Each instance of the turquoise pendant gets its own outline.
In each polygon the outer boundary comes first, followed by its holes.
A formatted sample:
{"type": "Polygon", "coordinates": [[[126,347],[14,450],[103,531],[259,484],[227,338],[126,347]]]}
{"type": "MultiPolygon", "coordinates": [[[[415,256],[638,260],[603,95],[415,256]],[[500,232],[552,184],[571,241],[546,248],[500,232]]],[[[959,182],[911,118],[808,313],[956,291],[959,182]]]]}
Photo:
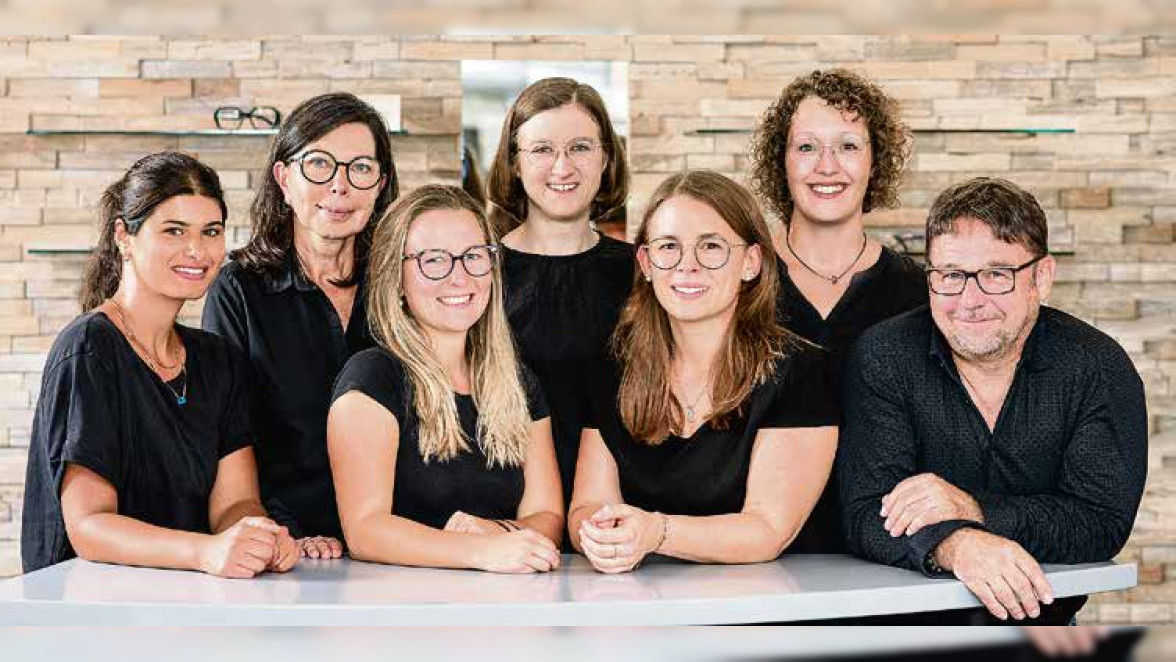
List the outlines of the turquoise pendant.
{"type": "Polygon", "coordinates": [[[177,404],[181,406],[185,405],[187,401],[186,396],[178,396],[176,400],[177,404]]]}

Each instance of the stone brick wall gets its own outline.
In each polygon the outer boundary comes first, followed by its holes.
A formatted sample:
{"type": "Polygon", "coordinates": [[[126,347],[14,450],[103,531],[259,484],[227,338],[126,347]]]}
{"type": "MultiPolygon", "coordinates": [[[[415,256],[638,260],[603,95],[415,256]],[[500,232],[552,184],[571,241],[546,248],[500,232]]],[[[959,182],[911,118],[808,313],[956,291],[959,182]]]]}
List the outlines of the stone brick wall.
{"type": "MultiPolygon", "coordinates": [[[[287,112],[307,96],[330,90],[402,94],[405,134],[395,137],[396,160],[406,187],[458,177],[462,59],[612,59],[630,61],[631,151],[636,186],[630,208],[636,214],[661,178],[684,168],[709,168],[743,178],[749,129],[785,83],[816,67],[845,66],[864,71],[901,100],[907,120],[917,131],[916,155],[902,193],[903,208],[871,215],[870,229],[882,235],[919,229],[933,194],[952,182],[982,173],[1009,177],[1036,193],[1049,214],[1053,249],[1064,252],[1052,303],[1108,330],[1129,350],[1147,385],[1152,432],[1148,489],[1125,559],[1139,561],[1141,586],[1129,592],[1100,596],[1081,615],[1088,622],[1173,623],[1176,588],[1176,221],[1176,38],[1049,36],[1004,37],[670,36],[513,37],[108,38],[34,39],[0,37],[0,575],[18,573],[18,522],[29,424],[44,356],[57,330],[75,315],[80,256],[30,254],[29,249],[89,246],[94,232],[94,205],[101,190],[138,156],[167,147],[188,150],[218,168],[230,196],[233,241],[244,240],[245,213],[266,146],[265,138],[187,137],[104,134],[28,136],[27,129],[178,129],[211,127],[211,110],[219,105],[275,105],[287,112]],[[1072,129],[1073,133],[993,132],[1023,128],[1072,129]]],[[[184,312],[189,321],[199,316],[196,304],[184,312]]]]}

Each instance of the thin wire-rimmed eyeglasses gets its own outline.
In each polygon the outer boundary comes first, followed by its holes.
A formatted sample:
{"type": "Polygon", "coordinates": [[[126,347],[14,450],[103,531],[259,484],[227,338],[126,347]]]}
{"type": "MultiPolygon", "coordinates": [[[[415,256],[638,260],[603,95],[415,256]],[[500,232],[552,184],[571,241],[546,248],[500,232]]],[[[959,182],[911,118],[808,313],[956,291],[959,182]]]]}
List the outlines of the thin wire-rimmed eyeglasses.
{"type": "Polygon", "coordinates": [[[218,129],[229,130],[239,130],[247,118],[253,129],[273,129],[279,126],[281,119],[281,113],[277,108],[270,106],[259,106],[246,110],[241,108],[225,106],[217,108],[214,112],[214,120],[218,129]]]}
{"type": "MultiPolygon", "coordinates": [[[[747,247],[747,243],[730,244],[720,235],[702,236],[692,247],[697,264],[709,270],[719,270],[728,263],[732,247],[747,247]]],[[[670,237],[659,237],[651,240],[642,246],[654,267],[664,270],[674,269],[681,263],[686,245],[677,239],[670,237]]]]}
{"type": "Polygon", "coordinates": [[[826,144],[814,135],[808,134],[800,134],[789,139],[787,147],[788,154],[798,160],[805,163],[818,161],[826,150],[830,151],[839,163],[847,163],[866,156],[869,143],[866,139],[856,134],[848,133],[837,136],[831,144],[826,144]]]}
{"type": "Polygon", "coordinates": [[[325,184],[333,180],[339,167],[344,167],[347,179],[351,186],[362,190],[371,189],[379,183],[381,176],[380,163],[374,157],[361,156],[349,161],[340,161],[330,153],[324,150],[311,150],[299,156],[288,159],[287,163],[298,162],[303,176],[309,181],[316,184],[325,184]]]}
{"type": "Polygon", "coordinates": [[[991,295],[1007,294],[1015,290],[1017,273],[1039,262],[1048,255],[1043,254],[1019,266],[1013,267],[993,267],[972,271],[929,267],[925,269],[931,291],[936,294],[948,296],[957,296],[964,293],[968,279],[975,279],[981,292],[991,295]]]}
{"type": "Polygon", "coordinates": [[[532,165],[538,168],[545,169],[552,168],[561,152],[578,167],[585,167],[593,163],[597,156],[597,152],[602,149],[601,145],[593,140],[583,139],[575,139],[557,149],[554,145],[546,142],[539,142],[525,148],[519,147],[516,152],[523,154],[532,165]]]}
{"type": "Polygon", "coordinates": [[[403,261],[416,260],[422,275],[431,280],[443,280],[451,274],[456,262],[460,261],[467,274],[472,277],[481,277],[491,273],[499,246],[492,244],[470,246],[463,253],[456,255],[442,249],[427,249],[403,256],[403,261]]]}

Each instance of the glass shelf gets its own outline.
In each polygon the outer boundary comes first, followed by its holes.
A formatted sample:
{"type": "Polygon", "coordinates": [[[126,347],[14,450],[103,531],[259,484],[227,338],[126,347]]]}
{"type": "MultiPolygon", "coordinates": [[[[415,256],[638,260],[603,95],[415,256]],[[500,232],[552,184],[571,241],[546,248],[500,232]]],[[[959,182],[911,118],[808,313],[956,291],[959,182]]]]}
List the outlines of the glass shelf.
{"type": "Polygon", "coordinates": [[[78,247],[36,247],[26,249],[26,253],[30,255],[69,255],[88,256],[93,252],[94,248],[78,247]]]}
{"type": "MultiPolygon", "coordinates": [[[[1053,134],[1074,133],[1075,129],[1069,128],[1019,128],[1017,129],[912,129],[912,133],[984,133],[1007,134],[1053,134]]],[[[735,134],[751,134],[754,129],[740,128],[703,128],[686,132],[686,135],[712,135],[735,134]]]]}

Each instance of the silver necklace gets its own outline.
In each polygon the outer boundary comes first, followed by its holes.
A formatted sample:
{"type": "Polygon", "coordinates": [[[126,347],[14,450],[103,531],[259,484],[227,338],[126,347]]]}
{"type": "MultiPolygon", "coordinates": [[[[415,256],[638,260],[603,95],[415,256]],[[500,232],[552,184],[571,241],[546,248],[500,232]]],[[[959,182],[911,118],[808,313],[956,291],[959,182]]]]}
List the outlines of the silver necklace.
{"type": "Polygon", "coordinates": [[[862,236],[863,240],[861,248],[852,262],[840,273],[834,276],[827,276],[813,268],[800,258],[791,245],[790,240],[790,227],[786,232],[786,245],[789,251],[799,264],[810,272],[823,280],[829,281],[833,285],[837,285],[842,278],[851,271],[861,258],[868,244],[866,234],[863,232],[862,236]]]}
{"type": "MultiPolygon", "coordinates": [[[[686,418],[688,423],[692,423],[698,414],[697,410],[697,406],[703,397],[709,390],[709,377],[705,380],[703,388],[699,392],[697,396],[692,401],[680,403],[684,406],[686,418]]],[[[685,391],[679,382],[679,389],[685,391]]]]}
{"type": "Polygon", "coordinates": [[[179,365],[180,371],[177,378],[182,380],[181,392],[177,392],[171,385],[169,381],[161,378],[164,384],[173,394],[178,405],[182,406],[186,404],[187,400],[186,396],[188,385],[186,374],[186,364],[177,364],[167,366],[153,357],[151,352],[138,339],[127,318],[125,310],[117,301],[112,298],[110,300],[116,311],[131,343],[137,349],[153,372],[158,375],[161,366],[168,371],[172,370],[179,365]]]}

